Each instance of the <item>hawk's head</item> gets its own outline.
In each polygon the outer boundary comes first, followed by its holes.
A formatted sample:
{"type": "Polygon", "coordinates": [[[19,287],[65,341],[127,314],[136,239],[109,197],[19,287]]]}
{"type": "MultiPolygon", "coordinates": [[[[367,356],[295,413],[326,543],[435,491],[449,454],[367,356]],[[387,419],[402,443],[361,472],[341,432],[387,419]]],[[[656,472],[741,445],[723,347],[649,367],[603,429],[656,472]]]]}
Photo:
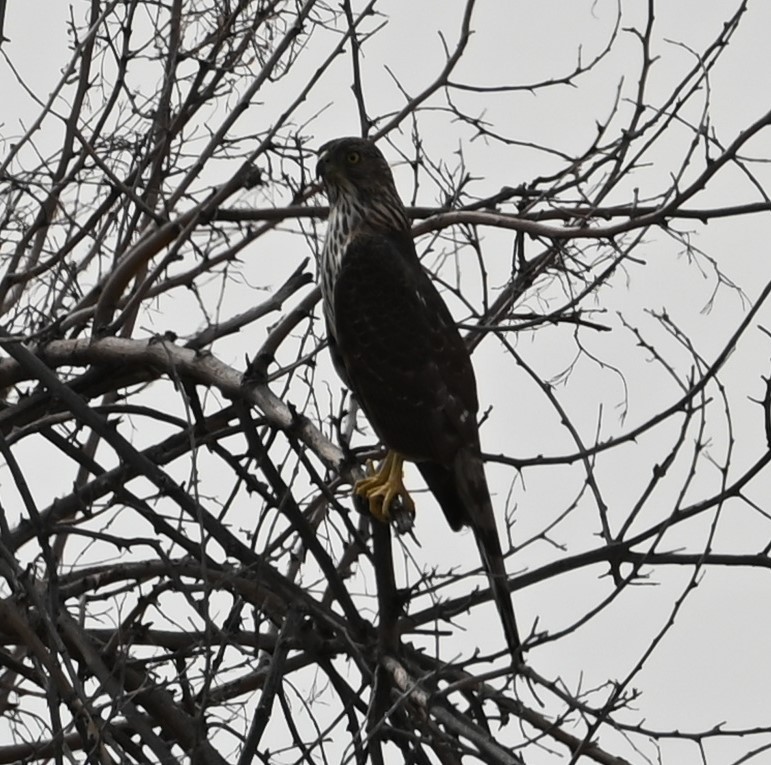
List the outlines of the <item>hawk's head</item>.
{"type": "Polygon", "coordinates": [[[330,202],[334,207],[340,199],[355,200],[360,205],[368,207],[381,201],[385,198],[398,198],[395,188],[392,173],[380,150],[369,140],[352,137],[344,137],[327,142],[318,151],[317,175],[323,182],[330,202]]]}

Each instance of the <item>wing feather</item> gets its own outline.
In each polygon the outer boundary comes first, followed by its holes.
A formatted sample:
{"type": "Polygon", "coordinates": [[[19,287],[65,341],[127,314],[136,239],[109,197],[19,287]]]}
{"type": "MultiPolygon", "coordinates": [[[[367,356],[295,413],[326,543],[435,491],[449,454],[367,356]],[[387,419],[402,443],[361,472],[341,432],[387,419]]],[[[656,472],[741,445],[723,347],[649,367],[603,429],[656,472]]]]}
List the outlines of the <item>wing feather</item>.
{"type": "Polygon", "coordinates": [[[418,261],[411,238],[406,234],[358,236],[348,247],[342,261],[334,292],[336,351],[342,361],[348,380],[373,427],[384,442],[415,462],[432,461],[449,466],[461,445],[476,441],[475,415],[478,407],[475,380],[469,356],[445,303],[418,261]]]}
{"type": "Polygon", "coordinates": [[[348,382],[378,435],[385,444],[416,463],[454,530],[466,524],[472,528],[514,662],[520,661],[520,645],[501,548],[479,448],[476,418],[478,403],[474,373],[467,349],[444,302],[420,264],[409,234],[400,232],[389,235],[369,234],[355,238],[345,252],[334,289],[335,345],[333,350],[348,382]]]}

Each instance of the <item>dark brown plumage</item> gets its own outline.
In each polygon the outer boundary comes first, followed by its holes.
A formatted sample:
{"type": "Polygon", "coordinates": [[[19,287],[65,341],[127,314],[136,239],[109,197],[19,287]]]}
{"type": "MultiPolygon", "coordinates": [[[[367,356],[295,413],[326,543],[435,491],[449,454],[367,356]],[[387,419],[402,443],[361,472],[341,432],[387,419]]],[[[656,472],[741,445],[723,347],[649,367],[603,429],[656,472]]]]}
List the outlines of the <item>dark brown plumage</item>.
{"type": "MultiPolygon", "coordinates": [[[[454,531],[467,524],[472,528],[502,621],[510,651],[517,660],[520,646],[498,534],[480,452],[477,419],[478,404],[475,378],[469,354],[447,307],[418,260],[405,211],[397,193],[388,163],[372,142],[355,138],[340,138],[321,147],[317,172],[324,182],[330,202],[330,216],[321,266],[321,286],[333,360],[342,378],[352,390],[377,434],[389,449],[416,464],[454,531]]],[[[387,520],[390,498],[383,486],[411,502],[401,482],[401,461],[397,460],[391,473],[358,483],[355,491],[368,497],[373,514],[387,520]]]]}

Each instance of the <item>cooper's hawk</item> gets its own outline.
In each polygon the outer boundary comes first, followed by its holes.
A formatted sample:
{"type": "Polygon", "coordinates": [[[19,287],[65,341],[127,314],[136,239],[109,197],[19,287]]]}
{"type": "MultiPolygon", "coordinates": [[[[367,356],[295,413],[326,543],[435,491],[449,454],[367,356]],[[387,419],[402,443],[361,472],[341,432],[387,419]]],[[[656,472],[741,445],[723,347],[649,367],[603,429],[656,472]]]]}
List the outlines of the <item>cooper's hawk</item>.
{"type": "Polygon", "coordinates": [[[476,416],[478,409],[476,382],[469,354],[446,305],[418,260],[406,213],[395,187],[392,174],[381,152],[368,140],[341,137],[320,148],[317,172],[324,183],[330,203],[328,227],[322,258],[320,280],[331,351],[338,372],[353,392],[377,434],[390,451],[378,473],[357,483],[353,491],[368,498],[371,512],[380,520],[388,520],[392,499],[398,495],[409,508],[414,506],[402,482],[402,460],[414,461],[454,530],[471,526],[502,622],[511,655],[517,660],[520,644],[498,535],[482,462],[476,416]]]}

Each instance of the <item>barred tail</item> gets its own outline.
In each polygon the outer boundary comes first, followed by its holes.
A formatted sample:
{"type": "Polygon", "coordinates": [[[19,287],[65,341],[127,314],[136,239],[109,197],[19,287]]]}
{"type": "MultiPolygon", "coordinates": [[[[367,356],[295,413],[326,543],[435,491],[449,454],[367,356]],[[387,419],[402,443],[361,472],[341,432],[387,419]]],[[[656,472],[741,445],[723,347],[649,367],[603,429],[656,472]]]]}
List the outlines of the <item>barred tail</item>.
{"type": "Polygon", "coordinates": [[[458,490],[466,508],[465,521],[472,528],[483,566],[487,574],[494,600],[501,619],[507,644],[515,665],[521,661],[521,645],[510,593],[507,584],[507,575],[489,492],[484,474],[483,463],[478,456],[462,450],[455,461],[454,470],[458,490]]]}
{"type": "Polygon", "coordinates": [[[497,533],[490,535],[487,531],[474,528],[474,533],[481,559],[489,580],[492,592],[502,623],[508,647],[515,664],[521,660],[521,645],[510,593],[507,586],[507,576],[497,533]]]}

